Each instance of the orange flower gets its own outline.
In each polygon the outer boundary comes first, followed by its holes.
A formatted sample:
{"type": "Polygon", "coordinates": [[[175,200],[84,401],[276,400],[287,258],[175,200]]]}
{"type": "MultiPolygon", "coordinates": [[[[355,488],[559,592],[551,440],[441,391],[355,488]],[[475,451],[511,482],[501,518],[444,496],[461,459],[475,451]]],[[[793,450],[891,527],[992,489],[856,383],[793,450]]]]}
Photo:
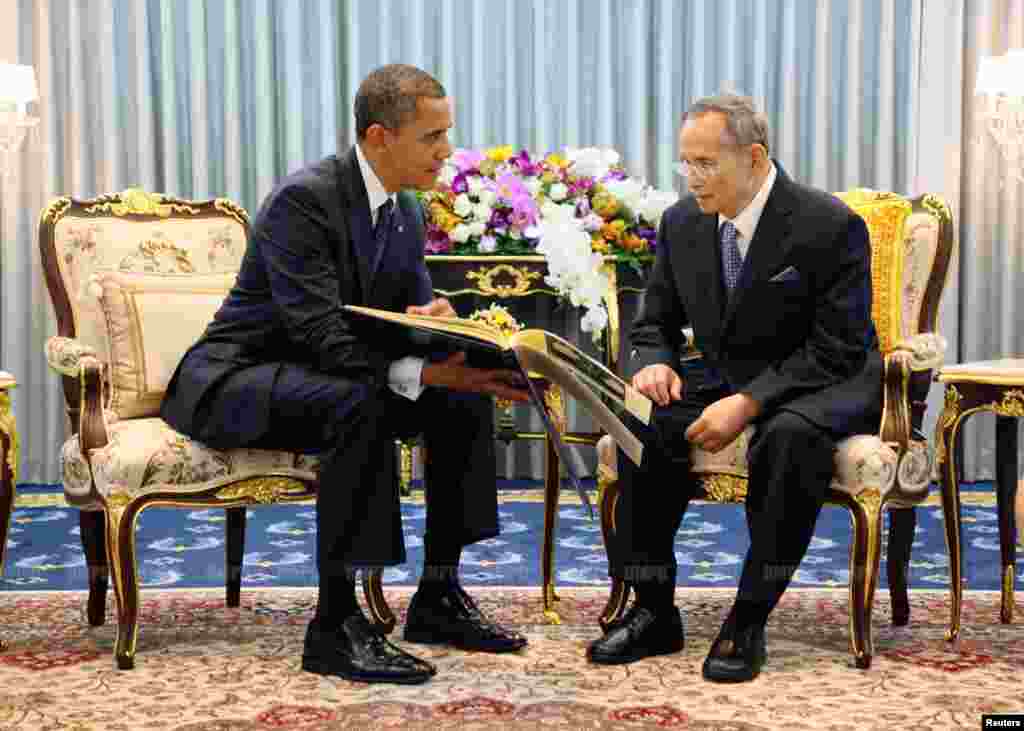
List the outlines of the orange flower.
{"type": "Polygon", "coordinates": [[[602,236],[608,241],[612,243],[618,242],[621,239],[626,226],[625,222],[620,219],[603,225],[600,230],[602,236]]]}
{"type": "Polygon", "coordinates": [[[611,249],[610,245],[600,234],[595,232],[592,236],[592,251],[603,254],[610,253],[611,249]]]}
{"type": "Polygon", "coordinates": [[[621,239],[621,244],[626,250],[634,252],[641,252],[647,249],[647,240],[633,234],[628,234],[621,239]]]}
{"type": "Polygon", "coordinates": [[[545,162],[554,167],[563,168],[568,167],[569,163],[568,159],[557,153],[551,153],[545,158],[545,162]]]}

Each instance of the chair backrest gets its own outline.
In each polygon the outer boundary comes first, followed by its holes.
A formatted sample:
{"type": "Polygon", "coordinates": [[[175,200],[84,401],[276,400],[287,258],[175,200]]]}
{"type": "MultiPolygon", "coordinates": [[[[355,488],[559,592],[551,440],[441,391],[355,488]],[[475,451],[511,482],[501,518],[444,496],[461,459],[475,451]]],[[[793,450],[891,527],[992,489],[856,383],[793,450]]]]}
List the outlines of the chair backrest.
{"type": "Polygon", "coordinates": [[[939,197],[928,194],[909,200],[896,194],[865,189],[857,189],[835,194],[865,220],[869,231],[872,253],[873,316],[883,353],[888,353],[900,342],[917,334],[935,332],[939,302],[946,283],[953,251],[952,218],[948,207],[939,197]]]}
{"type": "MultiPolygon", "coordinates": [[[[40,215],[39,240],[43,269],[61,337],[73,338],[94,349],[107,368],[112,391],[111,409],[121,418],[156,415],[168,376],[188,346],[200,335],[233,282],[246,247],[249,224],[246,210],[226,199],[190,201],[134,189],[85,201],[64,197],[54,200],[40,215]]],[[[64,391],[73,418],[77,412],[79,396],[75,379],[64,378],[64,391]]]]}

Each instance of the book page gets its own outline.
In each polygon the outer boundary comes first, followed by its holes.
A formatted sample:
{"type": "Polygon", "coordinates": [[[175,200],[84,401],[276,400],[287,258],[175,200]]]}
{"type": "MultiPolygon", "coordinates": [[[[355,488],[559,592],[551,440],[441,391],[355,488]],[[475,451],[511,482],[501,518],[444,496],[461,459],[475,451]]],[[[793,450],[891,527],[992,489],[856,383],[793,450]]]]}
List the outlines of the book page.
{"type": "Polygon", "coordinates": [[[595,421],[602,426],[635,464],[641,464],[644,444],[635,435],[604,402],[597,392],[580,378],[570,364],[555,358],[548,354],[546,347],[538,349],[536,345],[536,338],[527,338],[522,340],[516,339],[516,343],[513,347],[517,357],[525,370],[537,373],[558,385],[585,407],[595,421]]]}

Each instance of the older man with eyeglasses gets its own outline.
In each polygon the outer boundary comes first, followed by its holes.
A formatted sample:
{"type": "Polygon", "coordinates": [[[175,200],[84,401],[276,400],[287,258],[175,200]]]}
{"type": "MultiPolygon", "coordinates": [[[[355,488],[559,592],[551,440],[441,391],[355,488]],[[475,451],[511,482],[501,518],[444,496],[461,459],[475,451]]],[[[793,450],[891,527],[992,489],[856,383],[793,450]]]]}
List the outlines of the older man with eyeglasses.
{"type": "Polygon", "coordinates": [[[626,663],[683,649],[683,621],[673,599],[677,569],[673,541],[695,487],[689,468],[692,445],[714,452],[723,449],[751,424],[755,429],[748,452],[749,479],[746,512],[750,540],[736,599],[704,663],[703,677],[717,682],[740,682],[756,678],[766,658],[765,623],[805,555],[833,473],[835,443],[846,435],[877,430],[880,419],[882,364],[872,319],[869,240],[865,222],[832,195],[795,183],[769,155],[768,124],[748,98],[726,95],[699,100],[685,113],[679,136],[679,173],[687,179],[690,194],[664,213],[658,236],[658,253],[631,336],[633,385],[656,402],[640,467],[621,454],[618,459],[621,494],[616,506],[617,540],[609,547],[610,572],[635,586],[637,599],[625,616],[587,649],[593,663],[626,663]],[[692,327],[703,361],[688,365],[685,384],[678,371],[683,327],[692,327]]]}

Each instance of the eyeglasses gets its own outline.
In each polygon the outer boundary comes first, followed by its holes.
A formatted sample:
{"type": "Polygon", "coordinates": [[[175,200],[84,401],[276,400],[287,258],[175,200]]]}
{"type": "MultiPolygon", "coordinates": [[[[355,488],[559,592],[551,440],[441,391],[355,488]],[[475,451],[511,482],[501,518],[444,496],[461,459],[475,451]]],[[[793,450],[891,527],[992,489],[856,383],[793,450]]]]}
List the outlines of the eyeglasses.
{"type": "Polygon", "coordinates": [[[714,176],[720,173],[721,168],[718,162],[713,162],[705,160],[701,160],[693,163],[684,162],[678,162],[674,165],[674,169],[677,175],[685,178],[694,177],[692,178],[706,179],[714,176]]]}

